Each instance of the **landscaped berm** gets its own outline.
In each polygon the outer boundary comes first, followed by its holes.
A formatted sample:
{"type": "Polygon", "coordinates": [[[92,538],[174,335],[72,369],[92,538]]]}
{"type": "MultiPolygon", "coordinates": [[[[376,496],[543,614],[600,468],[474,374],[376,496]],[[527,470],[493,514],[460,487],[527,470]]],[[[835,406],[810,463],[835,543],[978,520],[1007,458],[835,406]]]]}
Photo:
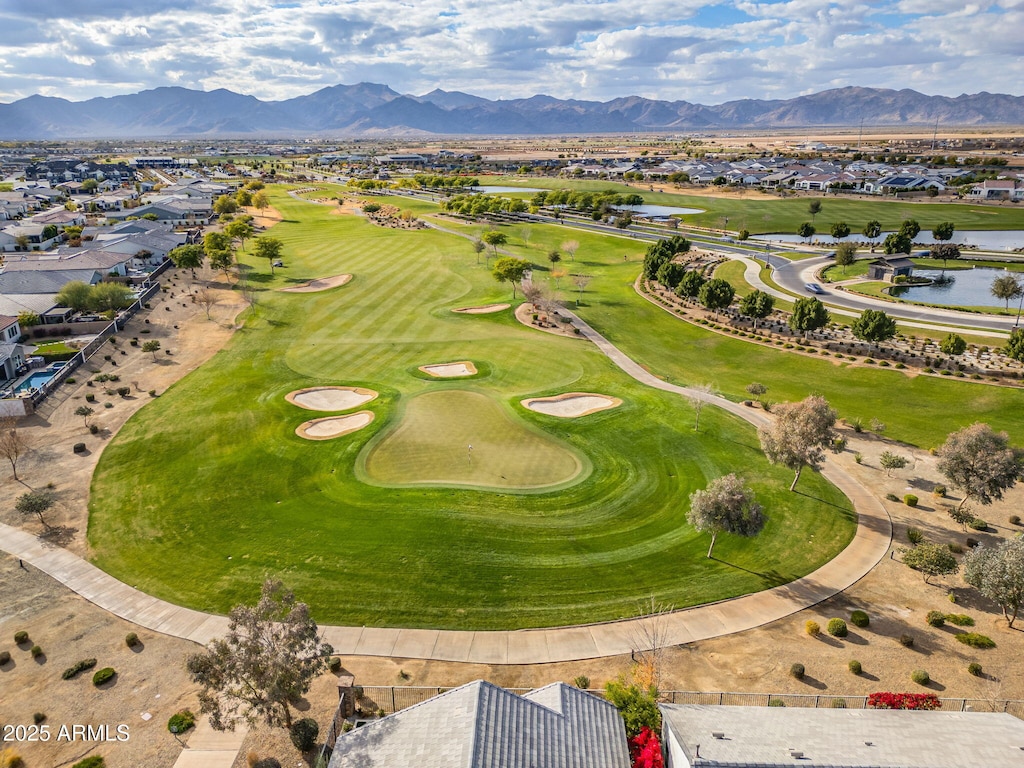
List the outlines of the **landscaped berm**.
{"type": "MultiPolygon", "coordinates": [[[[856,518],[847,499],[817,473],[804,472],[798,493],[788,492],[791,471],[766,463],[753,427],[713,407],[703,410],[698,433],[686,399],[637,384],[588,342],[535,332],[507,314],[454,314],[449,308],[497,304],[510,298],[464,240],[440,231],[384,228],[271,190],[271,200],[283,216],[271,232],[283,242],[289,277],[302,281],[336,273],[338,263],[359,276],[340,292],[282,293],[287,278],[242,253],[265,280],[258,306],[222,352],[140,410],[105,447],[93,480],[88,535],[94,563],[137,588],[179,604],[220,613],[255,599],[264,577],[282,577],[325,624],[486,629],[507,629],[591,622],[636,615],[640,598],[683,607],[756,591],[808,574],[840,551],[852,538],[856,518]],[[766,509],[767,525],[754,540],[720,534],[711,560],[705,556],[710,539],[686,524],[689,494],[728,472],[740,474],[766,509]],[[558,418],[523,407],[523,399],[547,400],[553,392],[603,398],[622,404],[578,418],[558,418]],[[309,440],[295,434],[305,416],[298,405],[333,419],[372,409],[374,420],[336,439],[309,440]],[[425,364],[467,366],[454,378],[431,376],[417,369],[425,364]]],[[[580,270],[623,269],[623,274],[600,285],[629,285],[638,266],[623,263],[621,243],[581,233],[580,270]]],[[[550,250],[566,235],[559,228],[537,225],[534,240],[550,250]]],[[[306,438],[338,428],[335,421],[308,426],[306,438]]],[[[600,294],[587,293],[585,300],[600,306],[600,294]]],[[[411,201],[419,214],[430,204],[411,201]]]]}
{"type": "Polygon", "coordinates": [[[584,393],[567,393],[551,397],[526,399],[521,402],[524,407],[537,412],[563,418],[574,418],[621,406],[621,399],[598,394],[584,393]]]}
{"type": "Polygon", "coordinates": [[[522,422],[488,395],[466,390],[446,390],[421,394],[408,401],[398,423],[369,449],[365,461],[365,474],[369,481],[389,485],[409,485],[424,484],[519,489],[537,489],[566,483],[578,477],[586,465],[585,460],[566,444],[522,422]]]}

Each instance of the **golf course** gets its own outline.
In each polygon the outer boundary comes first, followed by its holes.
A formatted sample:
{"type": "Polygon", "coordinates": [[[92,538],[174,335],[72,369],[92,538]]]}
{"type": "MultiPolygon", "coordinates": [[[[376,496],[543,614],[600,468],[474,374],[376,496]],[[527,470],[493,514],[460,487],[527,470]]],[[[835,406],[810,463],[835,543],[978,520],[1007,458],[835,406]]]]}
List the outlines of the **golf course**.
{"type": "MultiPolygon", "coordinates": [[[[788,491],[792,472],[766,463],[753,427],[715,408],[704,409],[696,432],[694,411],[684,398],[643,386],[622,372],[586,340],[543,333],[515,321],[511,308],[485,313],[452,312],[511,300],[511,288],[497,282],[467,240],[441,231],[386,229],[327,205],[298,200],[275,187],[270,199],[284,219],[268,233],[284,242],[284,267],[275,270],[242,251],[243,275],[258,297],[225,348],[135,414],[104,451],[92,483],[88,537],[94,563],[128,584],[177,604],[219,613],[255,598],[264,577],[282,578],[311,608],[318,623],[469,629],[510,629],[592,622],[635,616],[641,599],[682,608],[764,589],[809,573],[839,552],[853,537],[856,516],[846,498],[818,474],[805,471],[795,494],[788,491]],[[767,516],[766,528],[753,539],[720,535],[712,560],[706,557],[709,539],[686,523],[689,494],[732,471],[752,487],[767,516]],[[572,393],[613,404],[570,418],[523,405],[572,393]],[[336,403],[299,399],[295,393],[326,388],[374,394],[336,403]],[[320,291],[281,290],[344,273],[352,279],[320,291]],[[309,420],[371,413],[334,432],[309,420]]],[[[576,267],[594,274],[580,313],[654,372],[694,384],[710,380],[724,361],[699,348],[703,333],[650,306],[632,291],[642,244],[581,233],[576,267]]],[[[510,244],[539,264],[541,250],[567,236],[566,228],[538,226],[530,244],[510,244]]],[[[739,361],[747,379],[770,374],[764,364],[739,361]]],[[[775,396],[797,395],[797,371],[775,396]]],[[[718,386],[730,396],[739,367],[718,386]]]]}

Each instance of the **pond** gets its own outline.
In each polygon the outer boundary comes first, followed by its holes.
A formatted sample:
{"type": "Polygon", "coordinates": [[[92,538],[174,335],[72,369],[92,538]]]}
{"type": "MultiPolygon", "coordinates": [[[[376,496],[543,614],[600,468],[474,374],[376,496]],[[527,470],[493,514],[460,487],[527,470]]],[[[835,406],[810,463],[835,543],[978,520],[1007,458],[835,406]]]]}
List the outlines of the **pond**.
{"type": "MultiPolygon", "coordinates": [[[[944,274],[947,281],[937,284],[921,286],[897,286],[890,289],[891,295],[907,300],[945,306],[959,306],[968,307],[977,306],[1006,308],[1006,302],[993,296],[991,292],[992,282],[999,276],[1020,274],[1000,269],[978,267],[973,269],[946,270],[944,274]]],[[[914,276],[935,279],[943,274],[941,270],[915,269],[914,276]]],[[[1016,310],[1017,301],[1010,301],[1010,308],[1016,310]]]]}
{"type": "Polygon", "coordinates": [[[529,193],[533,193],[540,192],[545,190],[539,188],[525,187],[495,186],[489,186],[485,185],[470,188],[471,191],[487,194],[529,193]]]}
{"type": "Polygon", "coordinates": [[[642,204],[644,205],[629,206],[629,210],[635,213],[653,217],[667,217],[673,215],[683,215],[705,213],[704,209],[691,208],[649,204],[642,204]]]}
{"type": "MultiPolygon", "coordinates": [[[[992,231],[964,230],[955,232],[950,242],[960,245],[974,245],[983,250],[1002,251],[1008,252],[1024,247],[1024,231],[1020,230],[992,231]]],[[[793,233],[772,233],[755,236],[757,240],[793,243],[805,243],[805,239],[793,233]]],[[[863,242],[881,244],[890,232],[883,232],[879,237],[871,240],[857,232],[853,232],[847,240],[854,242],[863,242]]],[[[929,230],[922,230],[914,240],[916,245],[929,246],[935,243],[929,230]]],[[[823,245],[833,245],[838,242],[833,238],[826,231],[816,233],[813,240],[823,245]]]]}

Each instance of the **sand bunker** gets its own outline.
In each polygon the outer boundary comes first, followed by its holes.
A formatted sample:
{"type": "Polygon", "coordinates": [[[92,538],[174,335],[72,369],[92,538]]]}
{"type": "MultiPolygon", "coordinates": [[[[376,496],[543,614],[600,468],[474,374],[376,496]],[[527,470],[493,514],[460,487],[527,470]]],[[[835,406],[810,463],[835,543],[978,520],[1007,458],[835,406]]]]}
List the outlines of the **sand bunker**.
{"type": "Polygon", "coordinates": [[[474,375],[478,372],[475,366],[471,361],[460,361],[458,362],[420,366],[419,370],[438,378],[454,378],[474,375]]]}
{"type": "Polygon", "coordinates": [[[302,293],[309,293],[323,291],[343,285],[350,281],[352,277],[351,273],[339,275],[311,280],[298,285],[279,289],[281,292],[302,293]]]}
{"type": "Polygon", "coordinates": [[[531,410],[545,414],[565,418],[573,418],[616,407],[622,404],[621,399],[602,395],[586,393],[568,393],[552,397],[542,398],[532,398],[521,401],[522,405],[531,410]]]}
{"type": "Polygon", "coordinates": [[[512,305],[505,303],[500,303],[498,304],[494,304],[472,307],[468,307],[455,309],[451,310],[456,313],[473,314],[485,314],[498,312],[509,308],[512,305]]]}
{"type": "Polygon", "coordinates": [[[326,440],[341,436],[361,429],[373,421],[374,415],[371,411],[361,411],[356,413],[338,417],[326,417],[305,422],[296,429],[296,434],[310,440],[326,440]]]}
{"type": "Polygon", "coordinates": [[[378,393],[372,390],[358,387],[335,386],[311,387],[286,394],[286,401],[305,409],[321,411],[344,411],[361,405],[378,397],[378,393]]]}

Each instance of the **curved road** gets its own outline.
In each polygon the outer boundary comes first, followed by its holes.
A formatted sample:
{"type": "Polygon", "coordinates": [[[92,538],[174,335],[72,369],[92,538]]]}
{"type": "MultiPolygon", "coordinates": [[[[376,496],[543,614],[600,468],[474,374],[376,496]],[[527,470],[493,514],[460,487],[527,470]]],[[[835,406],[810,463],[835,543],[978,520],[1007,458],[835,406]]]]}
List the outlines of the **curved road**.
{"type": "MultiPolygon", "coordinates": [[[[622,654],[643,649],[639,629],[645,619],[631,619],[598,624],[545,629],[508,631],[461,631],[333,626],[322,626],[322,632],[337,654],[392,657],[489,664],[528,664],[571,661],[622,654]]],[[[893,525],[881,502],[867,488],[830,460],[822,473],[852,501],[859,517],[854,540],[835,558],[808,575],[784,585],[753,594],[673,612],[662,619],[666,644],[689,643],[754,628],[812,606],[846,589],[870,571],[889,550],[893,525]]],[[[180,607],[138,591],[64,549],[46,546],[36,537],[18,528],[0,524],[0,549],[40,569],[101,608],[147,629],[204,644],[227,633],[228,618],[180,607]]],[[[698,396],[757,426],[770,418],[763,412],[662,381],[637,364],[572,312],[561,310],[607,356],[626,373],[643,384],[686,397],[698,396]]]]}

